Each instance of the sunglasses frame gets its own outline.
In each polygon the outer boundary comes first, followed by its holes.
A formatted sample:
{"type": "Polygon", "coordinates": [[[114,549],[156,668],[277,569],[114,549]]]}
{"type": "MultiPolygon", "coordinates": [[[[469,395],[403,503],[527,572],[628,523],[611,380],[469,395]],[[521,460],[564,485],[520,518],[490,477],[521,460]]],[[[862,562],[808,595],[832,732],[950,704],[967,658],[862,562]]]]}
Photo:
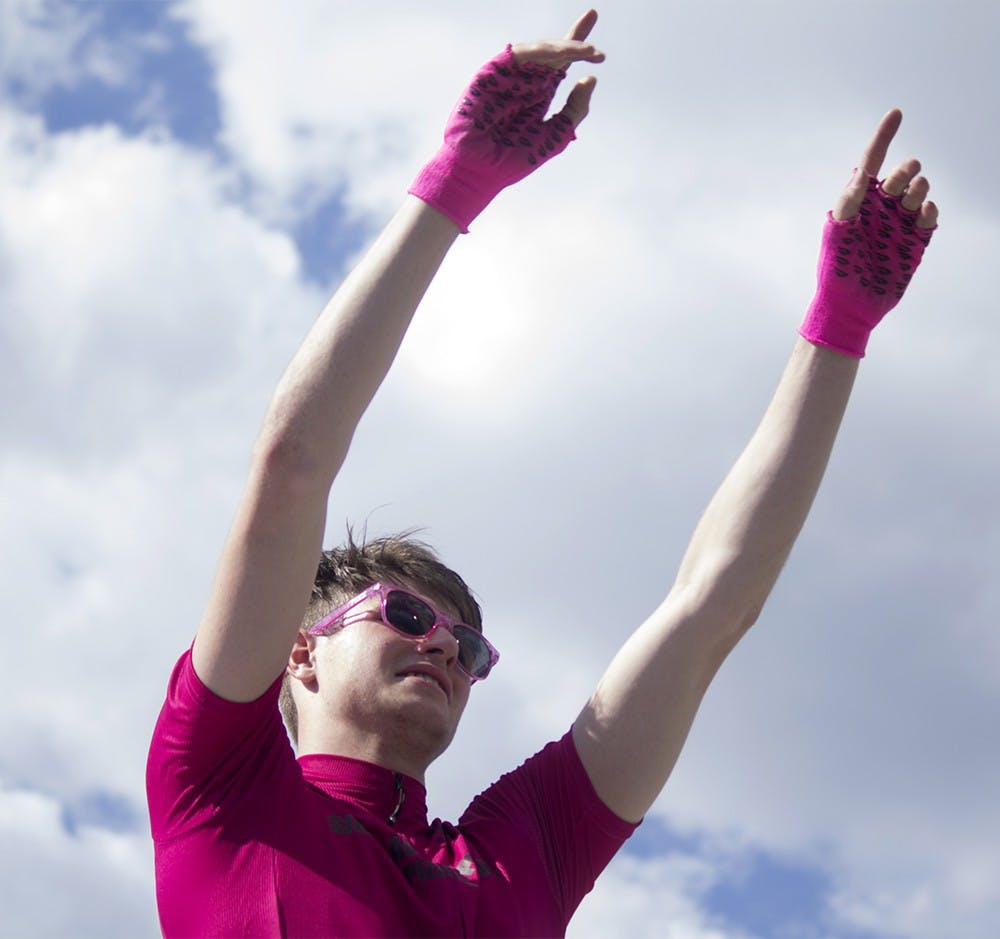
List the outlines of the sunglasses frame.
{"type": "Polygon", "coordinates": [[[500,657],[499,652],[479,630],[444,614],[424,597],[407,588],[385,582],[376,582],[332,611],[308,630],[309,635],[329,635],[335,631],[332,626],[342,620],[341,628],[363,619],[369,610],[348,620],[347,615],[351,610],[375,596],[380,597],[379,613],[382,624],[405,638],[416,641],[427,639],[439,628],[445,628],[462,648],[461,638],[455,634],[455,628],[460,627],[473,633],[485,646],[489,656],[489,664],[484,675],[477,676],[468,671],[457,657],[456,665],[472,684],[487,678],[500,657]],[[422,602],[435,616],[431,627],[426,633],[418,635],[403,631],[390,622],[386,614],[386,605],[392,592],[398,592],[422,602]]]}

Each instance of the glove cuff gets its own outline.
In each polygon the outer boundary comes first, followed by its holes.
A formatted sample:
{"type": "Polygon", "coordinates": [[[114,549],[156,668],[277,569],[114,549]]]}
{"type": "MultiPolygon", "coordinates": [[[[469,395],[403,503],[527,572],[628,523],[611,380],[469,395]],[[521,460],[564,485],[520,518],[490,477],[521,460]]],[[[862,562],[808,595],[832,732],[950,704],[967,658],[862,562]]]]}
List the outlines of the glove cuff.
{"type": "Polygon", "coordinates": [[[462,168],[453,151],[446,143],[420,171],[407,191],[425,202],[455,223],[463,235],[468,233],[470,223],[485,209],[496,193],[491,191],[484,192],[473,175],[462,168]]]}
{"type": "Polygon", "coordinates": [[[803,321],[798,330],[798,334],[813,344],[825,347],[844,355],[859,359],[865,356],[867,344],[871,331],[852,317],[845,316],[842,310],[831,305],[819,291],[814,297],[808,308],[803,321]]]}

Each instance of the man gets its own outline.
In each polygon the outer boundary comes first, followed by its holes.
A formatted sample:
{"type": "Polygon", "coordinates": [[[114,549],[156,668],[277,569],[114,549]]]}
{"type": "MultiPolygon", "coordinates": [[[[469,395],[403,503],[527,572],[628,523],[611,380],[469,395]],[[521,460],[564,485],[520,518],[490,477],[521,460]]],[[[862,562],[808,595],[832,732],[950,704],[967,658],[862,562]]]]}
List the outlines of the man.
{"type": "Polygon", "coordinates": [[[569,732],[475,799],[457,825],[426,821],[423,773],[451,741],[474,682],[486,678],[498,655],[482,634],[478,608],[462,581],[425,548],[403,537],[321,553],[327,498],[357,424],[389,368],[424,291],[452,243],[497,193],[561,152],[588,111],[595,79],[579,80],[559,115],[544,116],[568,64],[604,60],[587,40],[597,18],[590,10],[564,40],[508,47],[477,74],[447,123],[444,146],[414,181],[410,196],[319,318],[279,384],[255,448],[250,476],[196,640],[174,670],[151,749],[148,778],[161,922],[166,935],[561,935],[581,898],[657,797],[675,764],[701,698],[727,654],[756,619],[800,530],[819,485],[870,331],[902,295],[937,222],[917,160],[905,161],[880,185],[874,180],[900,122],[898,110],[886,114],[825,226],[816,295],[764,420],[702,516],[669,595],[618,653],[569,732]],[[284,674],[284,711],[299,741],[296,761],[275,708],[284,674]]]}

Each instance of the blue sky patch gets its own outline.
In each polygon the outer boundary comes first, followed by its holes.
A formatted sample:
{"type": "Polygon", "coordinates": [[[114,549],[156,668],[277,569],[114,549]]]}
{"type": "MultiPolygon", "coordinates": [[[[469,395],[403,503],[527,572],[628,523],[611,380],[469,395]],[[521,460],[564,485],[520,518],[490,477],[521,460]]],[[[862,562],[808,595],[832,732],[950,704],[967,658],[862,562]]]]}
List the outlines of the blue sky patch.
{"type": "Polygon", "coordinates": [[[80,828],[84,826],[100,828],[119,834],[139,831],[140,825],[140,815],[126,796],[104,789],[94,789],[63,805],[61,819],[64,830],[71,836],[76,837],[80,828]]]}
{"type": "MultiPolygon", "coordinates": [[[[838,939],[875,939],[883,934],[853,931],[831,921],[826,900],[833,886],[830,875],[820,867],[804,863],[795,863],[761,850],[748,850],[722,864],[713,863],[721,876],[700,899],[700,906],[717,926],[772,939],[819,939],[835,933],[838,939]]],[[[707,856],[717,862],[718,850],[709,847],[707,838],[676,832],[663,819],[653,817],[646,819],[622,850],[633,857],[648,858],[673,854],[707,856]]]]}
{"type": "Polygon", "coordinates": [[[646,818],[624,846],[623,851],[632,856],[642,858],[658,857],[675,853],[696,854],[701,852],[702,840],[695,836],[683,835],[675,831],[659,817],[650,816],[646,818]]]}
{"type": "Polygon", "coordinates": [[[337,193],[325,200],[311,213],[296,224],[291,232],[300,254],[303,272],[308,279],[323,287],[331,287],[343,277],[345,259],[349,258],[369,241],[373,233],[366,225],[349,220],[346,216],[341,195],[337,193]]]}
{"type": "Polygon", "coordinates": [[[762,851],[752,851],[733,866],[727,866],[726,873],[707,893],[703,899],[705,908],[724,921],[756,934],[771,937],[819,937],[829,934],[822,926],[825,920],[826,898],[831,886],[829,876],[818,868],[786,862],[762,851]]]}
{"type": "MultiPolygon", "coordinates": [[[[46,92],[39,105],[49,131],[56,132],[95,124],[114,123],[130,134],[137,134],[149,127],[166,127],[175,139],[198,147],[214,149],[221,124],[218,99],[215,93],[212,66],[204,51],[190,41],[186,27],[170,16],[170,5],[158,1],[93,4],[94,25],[84,44],[98,42],[105,44],[113,66],[125,78],[122,82],[89,74],[71,87],[57,85],[46,92]]],[[[83,56],[82,47],[75,55],[83,56]]]]}

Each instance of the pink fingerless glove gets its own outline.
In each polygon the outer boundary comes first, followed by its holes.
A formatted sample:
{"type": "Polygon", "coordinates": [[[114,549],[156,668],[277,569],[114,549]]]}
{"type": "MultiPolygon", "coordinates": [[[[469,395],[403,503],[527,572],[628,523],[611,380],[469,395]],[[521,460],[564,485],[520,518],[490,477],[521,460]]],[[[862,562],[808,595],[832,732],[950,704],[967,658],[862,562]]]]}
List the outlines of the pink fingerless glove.
{"type": "Polygon", "coordinates": [[[531,63],[517,64],[510,46],[480,69],[451,113],[445,128],[443,145],[416,178],[408,191],[442,213],[467,233],[469,224],[503,188],[529,175],[534,169],[566,148],[575,137],[571,120],[561,112],[546,120],[546,114],[565,71],[531,63]]]}
{"type": "Polygon", "coordinates": [[[899,302],[935,230],[915,227],[918,213],[902,207],[901,198],[886,194],[875,177],[869,177],[867,191],[857,216],[837,221],[828,211],[823,233],[817,275],[817,290],[798,333],[811,342],[856,358],[863,358],[870,333],[886,314],[899,302]]]}

